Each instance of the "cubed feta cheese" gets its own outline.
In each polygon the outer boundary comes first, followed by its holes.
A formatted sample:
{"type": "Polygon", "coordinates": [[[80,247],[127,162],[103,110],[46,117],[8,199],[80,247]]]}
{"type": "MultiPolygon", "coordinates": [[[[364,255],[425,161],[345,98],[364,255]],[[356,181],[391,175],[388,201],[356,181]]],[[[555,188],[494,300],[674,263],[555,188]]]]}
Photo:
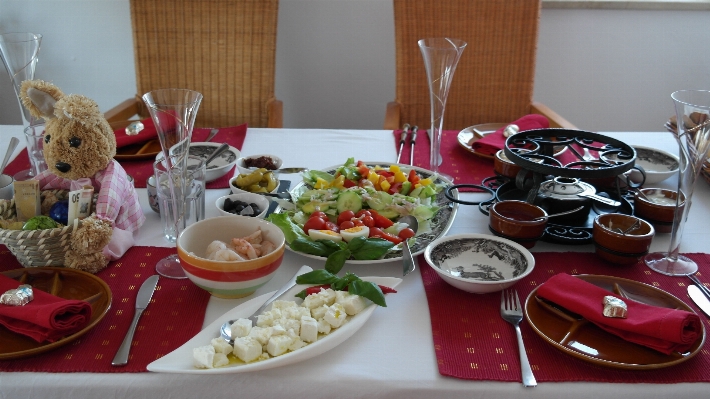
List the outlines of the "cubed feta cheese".
{"type": "Polygon", "coordinates": [[[248,336],[254,338],[262,345],[266,345],[273,332],[273,327],[252,327],[252,328],[248,336]]]}
{"type": "Polygon", "coordinates": [[[262,344],[259,343],[259,341],[252,337],[248,336],[246,337],[237,338],[234,343],[234,353],[236,357],[245,362],[250,362],[260,357],[262,353],[262,344]]]}
{"type": "Polygon", "coordinates": [[[322,319],[325,315],[329,308],[326,304],[323,305],[317,308],[311,309],[311,317],[312,317],[318,320],[318,319],[322,319]]]}
{"type": "Polygon", "coordinates": [[[225,366],[229,364],[229,360],[226,354],[222,353],[215,353],[213,364],[214,368],[225,366]]]}
{"type": "Polygon", "coordinates": [[[282,311],[287,309],[292,308],[298,307],[296,303],[294,301],[282,300],[275,300],[272,304],[272,309],[278,309],[282,311]]]}
{"type": "Polygon", "coordinates": [[[240,318],[234,322],[231,326],[231,336],[233,340],[240,337],[248,336],[250,331],[252,328],[252,321],[248,319],[240,318]]]}
{"type": "Polygon", "coordinates": [[[275,324],[272,328],[272,336],[279,335],[284,335],[288,332],[287,331],[281,324],[275,324]]]}
{"type": "Polygon", "coordinates": [[[330,324],[326,321],[323,319],[319,319],[318,322],[318,332],[324,334],[329,334],[332,328],[330,324]]]}
{"type": "Polygon", "coordinates": [[[281,318],[278,323],[285,329],[288,330],[293,330],[297,336],[300,332],[300,320],[281,318]]]}
{"type": "Polygon", "coordinates": [[[346,313],[351,316],[360,313],[367,305],[365,299],[358,295],[354,295],[343,291],[339,291],[336,297],[336,302],[342,305],[346,313]]]}
{"type": "Polygon", "coordinates": [[[318,294],[311,294],[313,295],[308,295],[304,300],[302,304],[302,306],[312,309],[318,308],[324,305],[325,305],[325,299],[321,296],[318,294]]]}
{"type": "Polygon", "coordinates": [[[257,321],[256,325],[260,327],[268,327],[273,325],[274,320],[279,320],[282,316],[281,310],[277,309],[272,309],[269,311],[265,312],[257,317],[257,321]]]}
{"type": "Polygon", "coordinates": [[[300,339],[307,342],[316,342],[318,335],[318,322],[312,317],[305,316],[301,318],[300,339]]]}
{"type": "Polygon", "coordinates": [[[193,363],[196,368],[207,368],[205,369],[213,368],[213,364],[215,353],[215,348],[211,345],[207,345],[199,347],[193,349],[193,363]]]}
{"type": "Polygon", "coordinates": [[[305,307],[297,306],[298,307],[293,307],[286,309],[282,310],[282,317],[285,318],[300,321],[303,316],[311,316],[310,309],[305,307]]]}
{"type": "Polygon", "coordinates": [[[288,349],[291,351],[294,351],[306,346],[306,343],[299,338],[294,338],[296,339],[292,339],[292,342],[288,349]]]}
{"type": "Polygon", "coordinates": [[[321,296],[324,300],[324,303],[329,306],[331,306],[334,302],[335,304],[336,295],[336,291],[330,288],[324,290],[322,289],[317,295],[321,296]]]}
{"type": "Polygon", "coordinates": [[[347,315],[342,305],[338,303],[335,303],[329,307],[326,313],[323,318],[323,320],[327,321],[332,327],[337,328],[341,326],[345,322],[347,315]]]}
{"type": "Polygon", "coordinates": [[[215,349],[215,353],[220,353],[226,355],[227,355],[233,351],[233,347],[226,341],[223,338],[220,337],[212,339],[211,344],[214,348],[215,349]]]}
{"type": "Polygon", "coordinates": [[[292,338],[287,335],[277,335],[270,338],[266,347],[267,352],[272,356],[278,356],[286,352],[292,343],[292,338]]]}

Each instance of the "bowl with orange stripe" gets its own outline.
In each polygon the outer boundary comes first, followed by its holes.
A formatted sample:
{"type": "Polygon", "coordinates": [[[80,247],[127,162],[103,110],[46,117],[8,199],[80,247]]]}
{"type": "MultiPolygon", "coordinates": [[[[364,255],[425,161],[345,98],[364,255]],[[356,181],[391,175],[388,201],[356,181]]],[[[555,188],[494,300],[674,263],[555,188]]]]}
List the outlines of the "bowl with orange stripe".
{"type": "Polygon", "coordinates": [[[212,295],[221,298],[239,298],[249,296],[271,279],[281,265],[285,248],[285,238],[283,233],[277,226],[263,219],[236,215],[215,217],[197,222],[187,227],[180,235],[177,241],[177,250],[181,265],[187,276],[192,282],[212,295]],[[208,254],[208,247],[215,241],[224,242],[226,251],[216,256],[208,254]],[[273,243],[273,249],[263,242],[257,244],[258,239],[244,239],[260,230],[262,239],[273,243]],[[244,249],[244,243],[240,241],[233,245],[234,238],[246,240],[255,251],[257,256],[248,249],[244,249]],[[234,256],[229,251],[244,254],[243,259],[233,260],[234,256]],[[239,244],[240,250],[234,249],[239,244]],[[252,255],[251,260],[248,255],[252,255]]]}

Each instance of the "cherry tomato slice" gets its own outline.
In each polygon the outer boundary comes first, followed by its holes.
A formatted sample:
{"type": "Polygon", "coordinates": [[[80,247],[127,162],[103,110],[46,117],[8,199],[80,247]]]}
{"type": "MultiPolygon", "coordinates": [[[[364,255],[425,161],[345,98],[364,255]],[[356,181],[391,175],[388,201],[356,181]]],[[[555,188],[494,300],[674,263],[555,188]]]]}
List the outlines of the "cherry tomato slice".
{"type": "Polygon", "coordinates": [[[369,228],[374,227],[375,227],[375,221],[373,217],[368,215],[364,215],[361,219],[363,224],[369,228]]]}
{"type": "Polygon", "coordinates": [[[312,217],[308,219],[304,225],[303,229],[306,234],[308,234],[309,230],[312,229],[318,230],[322,230],[326,229],[326,222],[322,219],[318,217],[312,217]]]}
{"type": "Polygon", "coordinates": [[[378,215],[373,215],[376,227],[384,228],[388,228],[394,224],[391,220],[381,215],[377,214],[378,215]]]}
{"type": "Polygon", "coordinates": [[[404,239],[408,239],[415,236],[416,233],[410,228],[403,228],[398,234],[398,236],[404,240],[404,239]]]}
{"type": "Polygon", "coordinates": [[[355,227],[355,223],[351,222],[353,221],[347,220],[349,221],[345,221],[339,224],[339,228],[340,230],[344,230],[355,227]]]}
{"type": "Polygon", "coordinates": [[[371,215],[370,211],[362,209],[363,210],[358,211],[355,215],[355,217],[360,218],[364,216],[372,216],[372,213],[371,215]]]}
{"type": "Polygon", "coordinates": [[[339,228],[335,223],[328,221],[329,222],[325,222],[325,228],[332,231],[337,233],[340,229],[339,228]]]}
{"type": "Polygon", "coordinates": [[[345,210],[339,214],[337,220],[337,224],[339,225],[346,221],[350,221],[354,216],[355,218],[355,214],[353,211],[349,210],[345,210]]]}
{"type": "Polygon", "coordinates": [[[329,220],[327,215],[324,212],[320,211],[314,211],[309,217],[309,219],[314,218],[319,218],[325,221],[327,221],[329,220]]]}

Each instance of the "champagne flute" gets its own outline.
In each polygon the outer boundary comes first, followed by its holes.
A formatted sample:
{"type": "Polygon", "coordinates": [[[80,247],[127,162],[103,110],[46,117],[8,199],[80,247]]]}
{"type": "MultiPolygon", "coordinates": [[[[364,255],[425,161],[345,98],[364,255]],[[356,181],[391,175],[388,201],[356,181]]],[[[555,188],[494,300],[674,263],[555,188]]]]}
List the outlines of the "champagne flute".
{"type": "Polygon", "coordinates": [[[430,94],[431,118],[430,140],[431,144],[430,159],[430,170],[449,180],[453,183],[453,177],[438,172],[439,165],[443,162],[440,153],[444,115],[447,98],[455,70],[462,53],[466,46],[466,42],[458,39],[444,38],[428,38],[417,41],[424,60],[430,94]]]}
{"type": "Polygon", "coordinates": [[[679,146],[680,165],[678,175],[678,188],[676,198],[676,204],[671,232],[671,242],[667,253],[652,253],[646,256],[644,260],[648,267],[662,274],[674,276],[689,275],[695,273],[698,269],[698,265],[692,260],[680,254],[680,246],[683,229],[689,213],[692,197],[697,179],[710,147],[710,91],[698,90],[684,90],[674,92],[671,96],[674,102],[677,122],[674,136],[679,146]]]}
{"type": "MultiPolygon", "coordinates": [[[[147,106],[157,131],[164,157],[163,161],[168,175],[167,182],[170,190],[171,206],[161,212],[172,211],[175,224],[174,235],[165,236],[173,244],[181,231],[186,211],[185,197],[187,180],[187,162],[189,155],[190,141],[196,115],[203,97],[199,92],[187,89],[159,89],[144,94],[142,98],[147,106]],[[174,236],[175,240],[170,238],[174,236]]],[[[180,264],[177,253],[160,260],[156,265],[156,273],[169,278],[187,278],[180,264]]]]}

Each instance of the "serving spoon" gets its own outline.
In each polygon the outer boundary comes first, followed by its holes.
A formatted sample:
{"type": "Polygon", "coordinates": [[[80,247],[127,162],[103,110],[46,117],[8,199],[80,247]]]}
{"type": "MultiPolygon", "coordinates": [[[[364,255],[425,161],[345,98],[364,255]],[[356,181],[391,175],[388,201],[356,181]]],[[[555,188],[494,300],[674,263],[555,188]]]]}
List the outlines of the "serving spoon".
{"type": "Polygon", "coordinates": [[[569,210],[552,214],[545,216],[535,217],[537,218],[532,219],[532,221],[536,221],[545,219],[546,218],[550,218],[569,214],[574,213],[583,209],[585,207],[583,206],[579,206],[579,207],[569,210]]]}
{"type": "MultiPolygon", "coordinates": [[[[406,238],[403,242],[403,276],[405,276],[411,272],[415,270],[415,265],[412,253],[406,238]]],[[[399,223],[405,223],[416,233],[418,229],[418,220],[414,216],[408,215],[399,219],[399,223]]]]}

